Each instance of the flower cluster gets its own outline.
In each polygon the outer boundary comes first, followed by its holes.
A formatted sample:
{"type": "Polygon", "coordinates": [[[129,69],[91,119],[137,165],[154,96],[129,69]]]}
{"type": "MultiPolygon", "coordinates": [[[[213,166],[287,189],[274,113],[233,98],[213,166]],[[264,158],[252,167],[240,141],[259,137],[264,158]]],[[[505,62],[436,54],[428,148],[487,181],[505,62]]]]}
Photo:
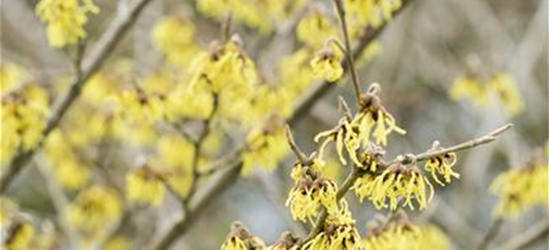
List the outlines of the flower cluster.
{"type": "Polygon", "coordinates": [[[325,146],[331,141],[335,141],[337,151],[339,155],[340,159],[343,164],[347,163],[343,154],[343,149],[345,148],[349,156],[358,167],[363,165],[357,157],[357,152],[362,148],[370,147],[371,137],[374,137],[377,143],[384,146],[387,142],[387,136],[394,131],[401,134],[406,132],[395,125],[395,121],[391,114],[383,107],[377,93],[379,89],[379,84],[373,84],[368,93],[361,96],[360,103],[361,110],[354,118],[347,116],[343,117],[335,128],[318,134],[314,139],[318,142],[323,139],[319,152],[319,156],[322,157],[325,146]]]}
{"type": "Polygon", "coordinates": [[[429,171],[432,177],[439,185],[444,186],[452,181],[452,177],[456,178],[460,177],[459,173],[454,172],[452,168],[457,161],[457,157],[455,153],[451,152],[439,155],[438,155],[427,160],[425,166],[425,170],[429,171]],[[443,181],[439,180],[439,175],[443,176],[443,181]]]}
{"type": "Polygon", "coordinates": [[[516,85],[513,79],[509,74],[502,72],[493,75],[485,82],[481,77],[475,74],[471,74],[460,77],[456,79],[449,93],[451,98],[455,100],[468,99],[477,107],[489,107],[493,105],[494,101],[498,100],[502,107],[510,114],[514,116],[520,114],[524,108],[524,102],[516,85]]]}
{"type": "Polygon", "coordinates": [[[254,130],[249,133],[247,140],[247,150],[244,152],[242,157],[243,161],[243,166],[241,172],[244,176],[248,175],[253,168],[253,166],[257,164],[263,169],[270,171],[274,170],[283,158],[288,154],[289,150],[286,141],[285,131],[282,123],[274,121],[273,124],[267,124],[267,127],[263,129],[254,130]]]}
{"type": "Polygon", "coordinates": [[[45,143],[44,150],[45,148],[46,158],[50,164],[57,180],[65,189],[73,190],[81,188],[87,184],[90,174],[90,168],[79,156],[64,132],[59,129],[55,129],[48,137],[45,143]]]}
{"type": "Polygon", "coordinates": [[[365,249],[372,250],[388,250],[386,249],[397,250],[413,249],[422,250],[442,250],[449,249],[450,245],[448,239],[442,231],[433,225],[416,225],[414,224],[406,218],[391,218],[387,219],[382,217],[382,221],[374,221],[368,224],[368,235],[363,241],[365,249]]]}
{"type": "Polygon", "coordinates": [[[355,221],[352,217],[350,212],[347,207],[347,203],[343,201],[341,204],[341,208],[336,213],[329,215],[325,221],[321,232],[313,239],[304,245],[302,249],[304,250],[331,249],[338,249],[357,250],[361,249],[361,239],[355,225],[355,221]]]}
{"type": "Polygon", "coordinates": [[[492,183],[490,187],[490,191],[500,197],[500,200],[494,211],[495,216],[502,218],[513,218],[530,208],[537,205],[542,205],[549,206],[549,199],[547,195],[548,187],[549,164],[545,163],[537,159],[533,159],[526,167],[513,169],[499,175],[492,183]]]}
{"type": "Polygon", "coordinates": [[[82,4],[79,0],[41,0],[36,7],[36,12],[41,20],[48,23],[47,30],[48,40],[52,47],[61,48],[67,45],[76,43],[87,36],[84,26],[88,20],[87,14],[90,13],[96,14],[101,10],[94,4],[92,0],[82,0],[82,4]]]}
{"type": "Polygon", "coordinates": [[[292,170],[292,177],[294,180],[294,186],[291,190],[286,204],[290,209],[293,219],[305,222],[308,220],[312,220],[318,213],[321,206],[322,206],[327,210],[329,214],[334,214],[338,212],[337,201],[337,185],[332,181],[322,176],[319,171],[323,164],[318,160],[312,160],[309,166],[297,162],[292,170]]]}
{"type": "Polygon", "coordinates": [[[314,74],[319,77],[323,78],[330,82],[334,82],[340,79],[343,74],[343,68],[341,64],[344,55],[340,48],[332,42],[324,46],[324,48],[317,52],[314,58],[311,60],[310,64],[314,74]]]}
{"type": "Polygon", "coordinates": [[[81,191],[68,209],[68,216],[69,220],[79,231],[81,235],[84,235],[92,241],[101,235],[105,233],[105,229],[115,224],[120,217],[122,210],[122,204],[120,199],[117,195],[115,191],[109,188],[100,186],[93,186],[81,191]]]}
{"type": "Polygon", "coordinates": [[[135,201],[140,203],[151,204],[155,206],[159,206],[163,200],[166,192],[166,188],[162,179],[160,175],[147,166],[143,166],[136,169],[129,173],[126,177],[126,195],[129,200],[135,201]]]}
{"type": "Polygon", "coordinates": [[[46,125],[46,118],[49,114],[49,97],[45,90],[38,86],[32,85],[25,85],[17,89],[2,96],[1,103],[1,120],[2,128],[1,139],[2,141],[0,153],[0,162],[3,163],[10,161],[13,156],[21,150],[25,151],[31,149],[37,145],[42,137],[42,133],[46,125]]]}
{"type": "Polygon", "coordinates": [[[168,16],[163,18],[155,24],[155,26],[152,32],[152,39],[154,44],[160,52],[161,51],[166,57],[167,61],[175,65],[186,66],[189,63],[199,50],[195,40],[195,28],[193,24],[179,16],[168,16]]]}
{"type": "Polygon", "coordinates": [[[223,243],[220,250],[260,250],[265,249],[265,245],[263,241],[257,237],[253,236],[249,231],[242,223],[238,222],[234,222],[231,228],[231,231],[224,243],[223,243]]]}
{"type": "Polygon", "coordinates": [[[225,0],[221,1],[211,0],[196,0],[197,8],[200,12],[208,16],[223,20],[231,13],[231,14],[235,20],[245,25],[259,30],[260,33],[267,34],[274,30],[277,23],[286,19],[298,10],[307,1],[301,0],[286,0],[272,1],[250,0],[225,0]]]}
{"type": "Polygon", "coordinates": [[[419,209],[424,209],[434,196],[434,188],[428,179],[424,177],[419,169],[415,166],[409,167],[397,163],[388,167],[379,175],[367,173],[356,181],[353,188],[361,200],[366,198],[370,200],[377,209],[389,208],[394,211],[399,207],[399,203],[403,200],[402,206],[414,209],[414,201],[419,205],[419,209]],[[389,204],[387,206],[387,199],[389,204]]]}

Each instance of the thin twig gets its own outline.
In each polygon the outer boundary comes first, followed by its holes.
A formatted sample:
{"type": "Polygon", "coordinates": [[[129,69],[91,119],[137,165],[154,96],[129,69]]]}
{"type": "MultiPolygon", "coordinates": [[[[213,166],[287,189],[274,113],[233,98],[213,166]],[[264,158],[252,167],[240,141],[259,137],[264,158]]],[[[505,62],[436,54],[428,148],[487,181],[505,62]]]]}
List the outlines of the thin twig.
{"type": "Polygon", "coordinates": [[[286,135],[288,143],[290,146],[290,147],[294,153],[297,157],[301,164],[305,165],[309,162],[306,156],[303,152],[297,145],[294,138],[293,134],[289,125],[286,125],[285,130],[286,128],[286,135]]]}
{"type": "Polygon", "coordinates": [[[494,248],[500,250],[516,250],[523,249],[529,245],[545,237],[546,243],[549,236],[549,222],[547,219],[543,219],[543,220],[535,224],[522,233],[517,235],[512,238],[507,242],[498,247],[494,248]]]}
{"type": "Polygon", "coordinates": [[[18,153],[11,161],[8,165],[6,173],[0,178],[0,193],[5,193],[13,180],[25,167],[30,161],[35,152],[41,148],[47,137],[58,125],[74,102],[80,95],[82,88],[90,77],[97,72],[114,49],[126,32],[135,21],[143,9],[152,0],[139,0],[130,6],[124,5],[125,1],[121,4],[117,15],[103,34],[90,54],[82,63],[82,73],[80,77],[75,77],[66,95],[61,99],[60,103],[54,110],[51,117],[47,121],[46,126],[42,133],[42,137],[36,147],[18,153]]]}
{"type": "Polygon", "coordinates": [[[356,100],[356,104],[359,105],[360,95],[361,94],[360,85],[354,62],[354,57],[352,51],[352,49],[348,32],[348,28],[346,20],[346,14],[344,5],[343,0],[333,0],[340,20],[343,33],[345,46],[345,52],[346,59],[350,72],[354,90],[356,100]]]}
{"type": "Polygon", "coordinates": [[[489,245],[495,238],[499,232],[502,226],[504,221],[501,219],[496,219],[492,224],[487,232],[477,247],[476,250],[483,250],[487,249],[489,245]]]}
{"type": "Polygon", "coordinates": [[[415,155],[407,154],[398,156],[396,161],[400,161],[402,164],[407,164],[417,160],[417,162],[427,160],[436,156],[448,153],[455,152],[468,149],[489,143],[495,141],[499,135],[500,135],[513,127],[513,124],[507,124],[481,137],[470,140],[453,146],[444,148],[437,150],[429,151],[415,155]]]}
{"type": "Polygon", "coordinates": [[[36,159],[37,167],[44,179],[53,204],[55,208],[60,225],[61,228],[66,235],[69,243],[72,249],[76,250],[80,249],[80,236],[77,231],[72,225],[69,221],[67,217],[67,209],[70,203],[68,198],[65,194],[62,188],[51,171],[51,166],[46,165],[47,161],[43,155],[39,155],[39,159],[36,159]]]}

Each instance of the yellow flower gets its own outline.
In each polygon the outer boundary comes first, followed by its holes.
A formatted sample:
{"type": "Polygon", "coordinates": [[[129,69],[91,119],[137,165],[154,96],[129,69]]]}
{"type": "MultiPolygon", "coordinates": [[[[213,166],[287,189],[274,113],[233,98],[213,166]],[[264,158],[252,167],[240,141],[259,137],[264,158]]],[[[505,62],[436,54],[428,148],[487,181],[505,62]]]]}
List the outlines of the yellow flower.
{"type": "Polygon", "coordinates": [[[501,218],[514,218],[528,209],[534,206],[539,205],[549,206],[548,201],[547,192],[549,192],[548,186],[549,164],[542,164],[535,159],[524,168],[520,169],[513,169],[499,175],[492,183],[489,190],[501,198],[494,211],[494,216],[501,218]]]}
{"type": "Polygon", "coordinates": [[[341,205],[341,209],[334,214],[328,216],[324,223],[323,230],[314,238],[303,246],[302,250],[332,249],[338,249],[357,250],[361,249],[361,240],[355,225],[355,220],[352,218],[346,202],[342,200],[341,205]]]}
{"type": "Polygon", "coordinates": [[[451,98],[454,100],[460,100],[466,98],[471,100],[473,104],[479,107],[487,107],[490,105],[489,94],[488,89],[477,76],[473,75],[468,75],[457,78],[454,82],[449,93],[451,98]]]}
{"type": "Polygon", "coordinates": [[[305,222],[314,218],[318,213],[319,206],[325,207],[329,214],[333,214],[337,212],[337,200],[336,196],[338,188],[334,182],[320,175],[318,171],[314,169],[316,164],[313,163],[311,166],[302,166],[301,164],[297,164],[292,171],[292,177],[295,181],[295,185],[290,191],[286,204],[290,209],[293,219],[305,222]]]}
{"type": "Polygon", "coordinates": [[[104,233],[104,229],[115,223],[120,217],[122,210],[122,205],[120,200],[115,191],[105,187],[97,186],[93,186],[80,192],[73,203],[68,207],[68,217],[70,222],[75,225],[76,228],[84,234],[91,237],[104,233]]]}
{"type": "Polygon", "coordinates": [[[257,237],[253,236],[249,231],[242,223],[238,222],[234,222],[231,227],[231,231],[222,245],[220,250],[261,250],[265,249],[265,245],[263,241],[257,237]]]}
{"type": "Polygon", "coordinates": [[[18,65],[10,63],[0,64],[0,93],[5,93],[18,87],[22,85],[27,78],[26,73],[24,69],[18,65]]]}
{"type": "Polygon", "coordinates": [[[2,130],[0,136],[2,143],[0,153],[0,163],[6,163],[20,150],[28,150],[34,148],[41,139],[43,130],[46,125],[46,118],[49,114],[48,99],[47,93],[41,88],[33,85],[30,85],[2,97],[0,113],[1,117],[2,130]]]}
{"type": "Polygon", "coordinates": [[[523,111],[524,107],[524,102],[522,98],[518,89],[517,90],[516,84],[511,76],[505,73],[498,73],[493,76],[489,82],[488,87],[495,92],[505,110],[509,112],[512,115],[517,115],[523,111]]]}
{"type": "Polygon", "coordinates": [[[198,47],[195,41],[195,28],[192,23],[187,21],[180,17],[176,16],[169,16],[161,19],[154,27],[152,34],[152,39],[154,44],[166,57],[169,62],[175,65],[187,66],[189,61],[195,56],[198,51],[198,47]]]}
{"type": "Polygon", "coordinates": [[[314,74],[318,77],[324,78],[326,80],[330,82],[334,82],[340,79],[344,71],[341,62],[343,59],[344,53],[332,42],[331,42],[316,54],[316,56],[311,60],[310,65],[314,74]]]}
{"type": "Polygon", "coordinates": [[[169,185],[175,192],[182,197],[185,197],[188,193],[193,182],[193,173],[192,167],[195,149],[192,143],[179,136],[167,135],[166,136],[160,137],[157,143],[158,147],[158,151],[151,165],[155,167],[154,169],[158,169],[169,185]]]}
{"type": "Polygon", "coordinates": [[[69,44],[75,44],[81,39],[85,38],[87,34],[84,27],[88,20],[87,14],[90,13],[96,14],[99,12],[99,8],[90,0],[83,0],[81,4],[79,0],[41,0],[36,7],[36,13],[42,21],[48,23],[47,32],[49,42],[52,47],[61,48],[69,44]]]}
{"type": "Polygon", "coordinates": [[[363,246],[369,250],[385,250],[389,249],[394,250],[406,250],[410,249],[419,250],[444,250],[449,249],[449,241],[442,231],[433,225],[415,225],[408,219],[406,215],[394,214],[392,217],[388,218],[383,217],[368,223],[368,235],[363,241],[363,246]]]}
{"type": "Polygon", "coordinates": [[[145,90],[138,87],[133,88],[135,89],[123,91],[119,101],[118,114],[123,119],[131,123],[141,123],[139,122],[153,123],[162,119],[164,114],[163,110],[164,106],[164,95],[150,94],[146,93],[145,90]]]}
{"type": "Polygon", "coordinates": [[[47,138],[44,149],[45,149],[46,157],[53,169],[56,178],[62,186],[68,189],[73,190],[83,187],[87,183],[90,173],[89,168],[79,159],[70,142],[62,131],[56,128],[47,138]]]}
{"type": "Polygon", "coordinates": [[[240,38],[235,35],[225,45],[214,44],[209,53],[203,53],[196,58],[190,69],[191,76],[190,89],[201,91],[206,90],[213,93],[218,104],[220,117],[230,120],[234,120],[238,121],[242,120],[241,115],[249,112],[250,101],[253,92],[253,88],[259,81],[254,62],[242,51],[240,38]]]}
{"type": "Polygon", "coordinates": [[[400,164],[394,164],[386,169],[378,176],[368,173],[358,179],[353,188],[361,201],[367,197],[374,205],[378,209],[388,208],[395,211],[401,205],[404,207],[408,206],[410,209],[414,209],[414,200],[419,206],[420,210],[426,208],[427,204],[432,200],[434,192],[434,188],[427,178],[423,176],[417,167],[406,167],[400,164]],[[400,204],[400,199],[403,199],[403,204],[400,204]],[[389,199],[389,205],[386,204],[389,199]]]}
{"type": "Polygon", "coordinates": [[[402,4],[401,0],[346,0],[346,8],[352,25],[352,21],[359,22],[360,25],[355,25],[364,29],[364,26],[370,26],[374,28],[378,27],[382,24],[391,20],[394,12],[399,9],[400,9],[402,4]]]}
{"type": "Polygon", "coordinates": [[[383,146],[387,145],[387,136],[393,132],[393,131],[402,135],[406,134],[406,131],[398,127],[393,117],[385,108],[382,104],[377,92],[381,91],[380,90],[379,84],[375,83],[370,86],[368,93],[361,95],[359,103],[360,103],[360,111],[353,121],[355,123],[360,127],[361,133],[360,139],[364,141],[363,144],[366,144],[369,140],[370,134],[376,139],[376,143],[383,146]]]}
{"type": "Polygon", "coordinates": [[[308,46],[316,49],[322,47],[324,43],[328,38],[333,37],[337,34],[334,26],[326,15],[322,13],[318,10],[310,11],[306,16],[302,18],[297,27],[296,31],[298,40],[304,43],[308,46]]]}
{"type": "Polygon", "coordinates": [[[324,154],[324,149],[328,143],[334,141],[336,144],[336,149],[340,160],[342,164],[346,165],[347,163],[343,153],[343,149],[347,149],[346,150],[349,156],[356,165],[362,166],[362,163],[358,160],[357,155],[357,151],[361,146],[361,140],[362,132],[356,124],[352,124],[347,117],[343,117],[339,122],[338,126],[333,129],[326,131],[320,133],[315,136],[314,141],[318,143],[322,139],[324,139],[319,148],[319,159],[322,159],[324,154]]]}
{"type": "Polygon", "coordinates": [[[105,245],[102,250],[130,250],[132,246],[130,239],[126,238],[128,237],[120,236],[116,236],[108,241],[105,245]]]}
{"type": "Polygon", "coordinates": [[[264,129],[258,129],[251,131],[247,139],[247,149],[243,154],[243,166],[241,172],[241,174],[245,176],[249,174],[255,165],[259,166],[263,169],[269,171],[273,171],[285,157],[289,151],[284,128],[280,122],[264,129]]]}
{"type": "Polygon", "coordinates": [[[452,177],[459,179],[460,175],[452,170],[452,166],[453,167],[457,161],[457,157],[455,153],[451,152],[452,153],[448,153],[436,156],[432,158],[428,159],[425,165],[425,169],[431,173],[431,175],[436,182],[442,186],[451,182],[452,177]],[[444,178],[444,182],[439,179],[437,175],[442,175],[444,178]]]}
{"type": "Polygon", "coordinates": [[[126,194],[128,199],[134,201],[141,203],[150,204],[155,206],[159,206],[162,202],[164,198],[165,194],[165,187],[163,182],[160,178],[157,173],[153,172],[149,167],[144,166],[130,172],[126,177],[126,194]]]}
{"type": "Polygon", "coordinates": [[[15,221],[9,225],[7,232],[2,238],[3,242],[1,242],[2,246],[7,250],[25,250],[29,249],[30,245],[35,233],[34,227],[30,223],[21,221],[15,221]]]}

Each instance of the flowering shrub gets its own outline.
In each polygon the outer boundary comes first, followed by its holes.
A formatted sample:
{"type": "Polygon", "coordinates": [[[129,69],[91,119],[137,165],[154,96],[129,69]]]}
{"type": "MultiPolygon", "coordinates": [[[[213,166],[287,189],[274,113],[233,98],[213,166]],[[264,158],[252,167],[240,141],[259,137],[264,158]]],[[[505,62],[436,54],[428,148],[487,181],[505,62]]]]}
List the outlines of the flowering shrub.
{"type": "MultiPolygon", "coordinates": [[[[265,172],[288,184],[287,193],[273,194],[274,201],[288,218],[287,224],[291,231],[281,232],[277,241],[265,237],[265,230],[255,234],[254,223],[233,222],[230,229],[223,226],[220,233],[208,228],[207,236],[220,242],[220,250],[396,250],[400,249],[435,250],[451,249],[462,240],[449,225],[434,216],[442,207],[442,194],[456,194],[455,186],[478,188],[494,195],[493,225],[483,238],[471,239],[482,250],[490,246],[504,221],[516,219],[533,210],[547,217],[549,152],[528,155],[531,159],[523,166],[497,173],[490,185],[472,186],[471,161],[464,152],[495,141],[514,125],[502,125],[484,135],[456,144],[449,142],[454,138],[431,126],[440,120],[422,110],[422,123],[414,126],[400,109],[415,97],[411,90],[401,97],[392,90],[399,88],[386,82],[365,84],[358,70],[381,54],[384,41],[375,40],[398,14],[414,3],[410,0],[339,0],[314,2],[302,0],[198,0],[181,3],[170,1],[128,0],[117,2],[115,17],[105,25],[97,23],[113,10],[112,2],[94,0],[39,0],[34,7],[37,19],[45,28],[44,39],[55,53],[63,53],[72,60],[72,71],[57,74],[49,79],[30,66],[4,59],[0,67],[1,115],[0,182],[0,242],[3,250],[81,249],[100,250],[153,250],[176,249],[175,242],[197,223],[200,213],[220,214],[226,210],[206,208],[221,192],[240,179],[244,182],[263,178],[265,172]],[[291,131],[332,88],[352,89],[351,99],[344,91],[338,100],[339,110],[333,112],[320,106],[319,123],[295,134],[291,131]],[[166,7],[150,27],[139,23],[145,9],[154,4],[166,7]],[[123,37],[134,25],[147,31],[146,41],[134,38],[135,47],[132,51],[123,37]],[[418,139],[424,126],[436,139],[430,148],[418,139]],[[139,60],[136,55],[140,44],[146,44],[156,56],[139,60]],[[28,198],[30,192],[40,193],[39,198],[28,198]]],[[[443,99],[473,112],[498,113],[509,119],[527,115],[528,100],[522,96],[521,84],[510,72],[472,67],[443,89],[443,99]]],[[[546,234],[548,226],[544,224],[542,228],[521,242],[531,243],[546,234]]],[[[454,114],[443,114],[453,123],[469,123],[454,114]]],[[[405,111],[420,110],[419,105],[408,105],[405,111]]],[[[233,202],[249,211],[248,204],[233,202]]]]}

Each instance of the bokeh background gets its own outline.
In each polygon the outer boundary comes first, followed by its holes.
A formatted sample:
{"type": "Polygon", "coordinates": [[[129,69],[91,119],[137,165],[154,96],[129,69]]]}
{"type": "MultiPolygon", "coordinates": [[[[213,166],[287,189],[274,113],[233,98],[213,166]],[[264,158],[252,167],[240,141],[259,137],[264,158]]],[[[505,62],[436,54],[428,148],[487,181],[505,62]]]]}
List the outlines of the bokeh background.
{"type": "MultiPolygon", "coordinates": [[[[359,77],[365,88],[371,82],[381,83],[384,103],[396,119],[398,124],[408,132],[406,136],[391,135],[388,149],[387,159],[405,152],[421,152],[429,148],[434,140],[438,140],[444,145],[450,145],[482,135],[506,123],[512,123],[516,126],[494,143],[472,150],[459,153],[458,168],[462,178],[445,188],[437,188],[435,200],[426,211],[412,213],[415,217],[428,220],[440,226],[449,236],[455,249],[473,249],[489,228],[493,220],[491,215],[497,199],[488,192],[488,186],[497,174],[508,169],[522,166],[548,142],[548,6],[546,0],[415,0],[391,23],[379,38],[381,53],[359,68],[359,77]],[[471,65],[482,74],[505,72],[513,77],[525,104],[524,112],[511,117],[499,106],[480,108],[466,101],[452,100],[448,94],[455,79],[467,73],[471,65]]],[[[290,156],[277,170],[270,174],[257,169],[248,178],[242,178],[225,190],[202,213],[191,230],[177,242],[173,249],[218,249],[234,220],[240,220],[265,241],[272,242],[284,231],[290,229],[303,234],[306,227],[293,221],[284,203],[292,183],[289,174],[294,157],[290,156]]],[[[30,70],[40,82],[54,84],[58,78],[72,73],[69,54],[50,48],[47,44],[44,26],[36,17],[33,10],[37,0],[1,0],[1,23],[2,61],[15,62],[30,70]]],[[[155,0],[148,6],[110,58],[125,56],[134,62],[133,74],[138,77],[154,70],[163,58],[151,45],[150,32],[155,22],[164,15],[178,12],[191,14],[198,29],[199,42],[206,45],[220,34],[220,23],[202,16],[194,10],[193,1],[155,0]]],[[[314,150],[313,136],[331,127],[338,122],[337,96],[341,95],[348,100],[353,100],[350,83],[347,79],[313,107],[309,114],[294,127],[297,142],[307,152],[314,150]]],[[[18,200],[22,208],[40,217],[50,218],[54,211],[43,180],[35,170],[30,169],[8,193],[18,200]]],[[[143,235],[134,239],[136,245],[149,241],[154,233],[163,229],[178,215],[177,201],[170,199],[159,208],[145,209],[134,217],[126,230],[133,233],[137,228],[143,235]]],[[[493,242],[502,243],[539,220],[548,220],[546,208],[536,208],[515,220],[506,221],[501,232],[493,242]]],[[[99,15],[91,16],[87,29],[91,40],[96,39],[112,17],[118,1],[96,0],[102,10],[99,15]]],[[[247,50],[253,57],[259,57],[270,38],[260,37],[257,32],[235,24],[234,28],[241,36],[247,50]]],[[[359,204],[353,195],[349,195],[353,213],[361,230],[376,212],[368,203],[359,204]]],[[[259,67],[268,74],[272,74],[274,65],[268,57],[258,61],[259,67]]],[[[548,249],[548,236],[531,245],[528,249],[548,249]]],[[[294,38],[289,37],[278,46],[284,51],[295,46],[294,38]]],[[[347,170],[341,169],[334,174],[343,176],[347,170]]],[[[276,48],[269,55],[277,55],[276,48]]],[[[540,193],[549,191],[546,186],[540,193]]],[[[330,1],[318,1],[327,5],[330,1]]]]}

